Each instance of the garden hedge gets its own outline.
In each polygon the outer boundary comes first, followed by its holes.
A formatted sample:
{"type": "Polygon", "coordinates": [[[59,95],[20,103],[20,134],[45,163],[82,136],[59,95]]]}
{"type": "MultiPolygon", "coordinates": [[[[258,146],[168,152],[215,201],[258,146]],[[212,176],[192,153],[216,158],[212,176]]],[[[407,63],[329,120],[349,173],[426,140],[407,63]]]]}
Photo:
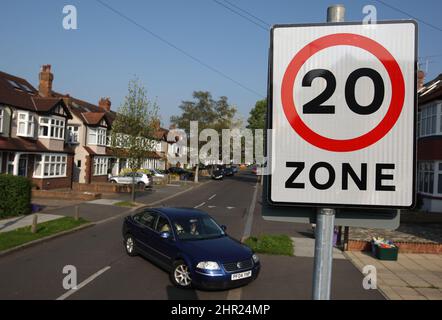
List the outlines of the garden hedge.
{"type": "Polygon", "coordinates": [[[29,214],[31,213],[31,194],[32,184],[30,180],[24,177],[2,174],[0,174],[0,219],[3,218],[29,214]]]}

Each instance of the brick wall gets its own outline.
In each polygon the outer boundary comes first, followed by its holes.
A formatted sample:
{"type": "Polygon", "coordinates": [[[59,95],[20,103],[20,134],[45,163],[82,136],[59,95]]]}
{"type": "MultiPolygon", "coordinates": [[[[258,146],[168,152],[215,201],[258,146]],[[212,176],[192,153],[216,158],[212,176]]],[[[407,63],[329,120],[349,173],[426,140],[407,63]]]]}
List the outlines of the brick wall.
{"type": "MultiPolygon", "coordinates": [[[[433,254],[442,254],[442,244],[430,243],[421,243],[415,242],[417,243],[407,242],[395,242],[399,249],[399,253],[410,253],[433,254]]],[[[348,240],[348,251],[371,251],[371,243],[367,241],[353,240],[348,240]]]]}
{"type": "Polygon", "coordinates": [[[442,160],[442,138],[440,137],[434,136],[436,137],[431,137],[423,138],[419,139],[418,144],[418,160],[427,160],[431,161],[442,160]]]}

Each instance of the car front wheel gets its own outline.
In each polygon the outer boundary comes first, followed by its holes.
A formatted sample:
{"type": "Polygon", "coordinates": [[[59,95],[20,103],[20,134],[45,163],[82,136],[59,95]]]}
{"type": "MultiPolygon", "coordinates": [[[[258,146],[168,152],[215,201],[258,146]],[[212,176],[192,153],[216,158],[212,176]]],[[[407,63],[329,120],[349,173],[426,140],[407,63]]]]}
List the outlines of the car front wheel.
{"type": "Polygon", "coordinates": [[[173,266],[173,268],[170,275],[172,283],[177,287],[182,288],[190,288],[192,283],[191,277],[190,276],[190,272],[188,267],[184,261],[176,261],[173,266]]]}
{"type": "Polygon", "coordinates": [[[125,238],[124,245],[125,245],[126,253],[130,256],[135,256],[137,255],[134,238],[130,235],[127,235],[125,238]]]}

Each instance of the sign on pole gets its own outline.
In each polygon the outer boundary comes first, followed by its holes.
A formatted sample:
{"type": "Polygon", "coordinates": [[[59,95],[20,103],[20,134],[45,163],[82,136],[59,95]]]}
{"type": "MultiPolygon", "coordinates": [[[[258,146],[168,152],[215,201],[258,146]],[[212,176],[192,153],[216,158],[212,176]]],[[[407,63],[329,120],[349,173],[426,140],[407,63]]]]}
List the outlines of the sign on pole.
{"type": "Polygon", "coordinates": [[[298,25],[277,25],[272,29],[271,38],[269,116],[268,123],[272,131],[270,138],[270,171],[267,198],[271,205],[286,205],[330,207],[411,208],[415,203],[415,164],[416,158],[415,123],[417,100],[416,74],[417,26],[414,21],[395,21],[372,24],[351,23],[298,25]]]}

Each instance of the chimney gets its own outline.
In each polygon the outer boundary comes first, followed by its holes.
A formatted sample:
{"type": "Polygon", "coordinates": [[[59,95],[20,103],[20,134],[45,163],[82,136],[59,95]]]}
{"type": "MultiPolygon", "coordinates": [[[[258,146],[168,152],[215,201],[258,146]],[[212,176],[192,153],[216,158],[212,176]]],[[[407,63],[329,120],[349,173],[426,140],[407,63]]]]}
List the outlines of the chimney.
{"type": "Polygon", "coordinates": [[[110,112],[111,108],[111,102],[109,97],[105,97],[107,98],[101,98],[98,105],[99,105],[100,108],[107,112],[110,112]]]}
{"type": "Polygon", "coordinates": [[[421,70],[419,70],[417,74],[417,89],[419,90],[424,87],[425,77],[425,72],[421,70]]]}
{"type": "Polygon", "coordinates": [[[52,96],[52,84],[54,76],[51,72],[51,65],[43,65],[40,72],[39,77],[39,92],[40,96],[44,97],[48,97],[52,96]]]}

